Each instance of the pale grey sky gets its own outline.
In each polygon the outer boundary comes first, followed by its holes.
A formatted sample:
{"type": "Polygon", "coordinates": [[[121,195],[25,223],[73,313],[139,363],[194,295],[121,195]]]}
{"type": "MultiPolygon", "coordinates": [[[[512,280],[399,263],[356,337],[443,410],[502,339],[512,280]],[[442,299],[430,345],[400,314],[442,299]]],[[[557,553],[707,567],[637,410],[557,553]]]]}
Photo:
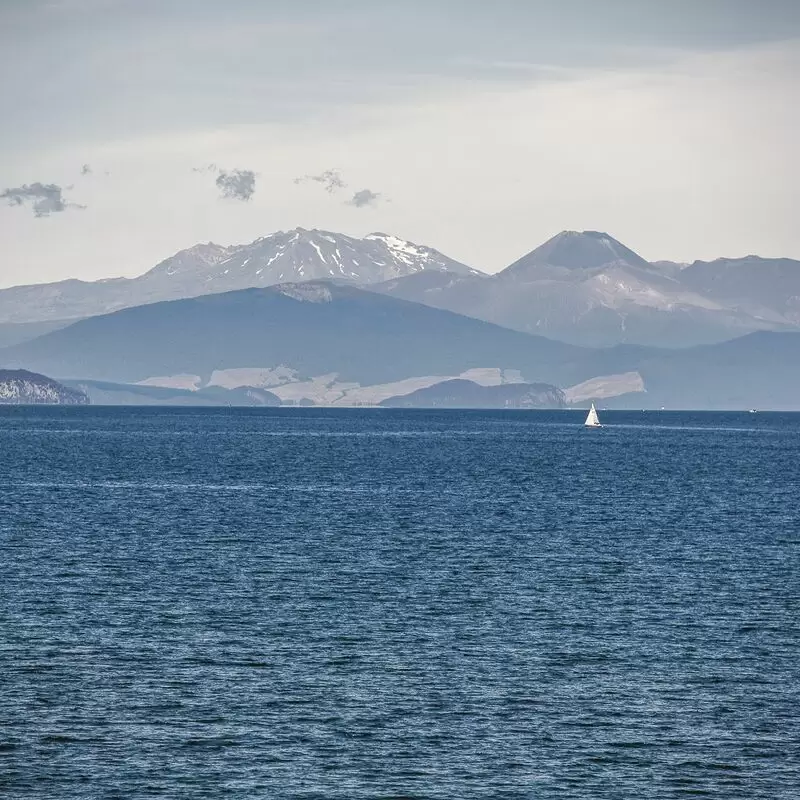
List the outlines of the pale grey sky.
{"type": "Polygon", "coordinates": [[[606,230],[650,259],[686,260],[752,253],[800,257],[800,161],[794,141],[800,128],[800,3],[795,0],[552,0],[402,0],[0,0],[0,102],[4,110],[0,154],[0,286],[73,277],[92,278],[141,273],[161,259],[198,241],[245,242],[283,227],[321,227],[359,235],[378,229],[433,246],[476,267],[494,272],[563,228],[606,230]],[[323,174],[334,169],[344,187],[296,178],[323,174]]]}

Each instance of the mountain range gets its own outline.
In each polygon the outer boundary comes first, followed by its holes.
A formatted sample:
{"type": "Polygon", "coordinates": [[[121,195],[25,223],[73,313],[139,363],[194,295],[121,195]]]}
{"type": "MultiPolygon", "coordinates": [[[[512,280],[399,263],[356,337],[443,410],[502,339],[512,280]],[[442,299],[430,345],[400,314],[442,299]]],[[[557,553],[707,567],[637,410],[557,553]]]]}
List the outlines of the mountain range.
{"type": "Polygon", "coordinates": [[[680,276],[682,283],[691,289],[724,305],[755,317],[780,323],[800,326],[800,262],[785,258],[764,259],[754,255],[739,259],[721,258],[710,262],[696,261],[681,271],[680,276]]]}
{"type": "Polygon", "coordinates": [[[448,376],[479,367],[515,368],[546,382],[564,381],[575,358],[584,358],[585,351],[570,345],[518,332],[457,314],[336,283],[311,281],[149,304],[84,319],[69,326],[0,351],[0,364],[23,365],[59,377],[131,383],[162,376],[195,375],[207,381],[215,371],[251,368],[272,370],[282,367],[305,379],[335,372],[342,383],[377,384],[425,375],[448,376]]]}
{"type": "MultiPolygon", "coordinates": [[[[273,394],[282,403],[340,405],[412,405],[428,401],[437,404],[521,404],[531,384],[539,384],[533,404],[574,402],[581,405],[602,397],[605,406],[648,408],[800,408],[800,333],[758,332],[721,343],[673,350],[631,345],[594,349],[564,343],[341,283],[310,281],[154,303],[92,317],[0,351],[0,365],[33,369],[65,380],[91,395],[90,381],[196,391],[215,390],[218,403],[223,396],[217,389],[261,389],[270,394],[246,402],[271,403],[273,394]],[[527,385],[483,392],[465,381],[482,386],[527,385]]],[[[105,402],[112,402],[111,394],[142,392],[106,386],[105,402]]]]}
{"type": "Polygon", "coordinates": [[[432,248],[379,232],[360,238],[324,231],[299,228],[230,247],[206,243],[178,252],[137,278],[113,278],[90,282],[72,280],[0,290],[0,346],[12,345],[83,318],[150,303],[287,283],[322,280],[363,287],[379,293],[454,312],[523,332],[538,334],[577,345],[599,347],[625,343],[677,348],[719,342],[759,330],[800,331],[800,262],[789,259],[766,259],[753,256],[687,264],[647,261],[607,233],[563,231],[496,274],[489,276],[432,248]]]}
{"type": "Polygon", "coordinates": [[[584,404],[595,400],[607,406],[706,408],[800,408],[800,261],[751,257],[689,263],[649,262],[605,232],[565,230],[494,275],[486,275],[431,248],[379,232],[360,238],[300,228],[230,247],[204,243],[175,254],[139,277],[33,285],[0,290],[0,366],[38,371],[64,380],[96,402],[227,404],[420,405],[488,405],[499,406],[584,404]]]}
{"type": "Polygon", "coordinates": [[[686,267],[669,263],[651,264],[606,233],[564,231],[493,276],[481,277],[440,273],[404,276],[373,286],[374,290],[501,324],[514,329],[587,346],[606,346],[625,342],[658,346],[681,347],[722,341],[758,330],[798,330],[800,323],[797,312],[800,301],[800,262],[782,260],[782,270],[774,275],[775,290],[761,287],[764,260],[753,257],[737,262],[716,263],[712,274],[708,274],[700,261],[686,267]],[[749,295],[754,301],[746,304],[741,298],[749,295]]]}
{"type": "Polygon", "coordinates": [[[325,231],[298,228],[287,232],[281,231],[246,244],[226,247],[212,243],[200,244],[174,254],[139,277],[105,279],[92,282],[73,280],[13,287],[0,291],[0,327],[1,338],[5,333],[7,345],[12,332],[8,330],[9,323],[61,323],[116,310],[165,300],[180,299],[247,288],[263,287],[285,282],[325,279],[364,285],[427,271],[479,277],[482,273],[456,261],[429,247],[415,244],[384,233],[373,233],[361,239],[325,231]]]}

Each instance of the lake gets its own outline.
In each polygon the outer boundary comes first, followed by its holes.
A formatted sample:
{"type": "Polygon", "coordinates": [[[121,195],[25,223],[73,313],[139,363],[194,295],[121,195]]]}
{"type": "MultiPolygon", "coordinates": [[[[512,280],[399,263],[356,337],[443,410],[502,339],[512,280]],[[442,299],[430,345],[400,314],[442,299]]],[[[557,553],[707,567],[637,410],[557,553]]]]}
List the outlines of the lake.
{"type": "Polygon", "coordinates": [[[731,798],[796,800],[800,790],[800,413],[599,412],[606,428],[584,430],[585,411],[481,411],[0,407],[0,794],[8,798],[442,798],[731,798]]]}

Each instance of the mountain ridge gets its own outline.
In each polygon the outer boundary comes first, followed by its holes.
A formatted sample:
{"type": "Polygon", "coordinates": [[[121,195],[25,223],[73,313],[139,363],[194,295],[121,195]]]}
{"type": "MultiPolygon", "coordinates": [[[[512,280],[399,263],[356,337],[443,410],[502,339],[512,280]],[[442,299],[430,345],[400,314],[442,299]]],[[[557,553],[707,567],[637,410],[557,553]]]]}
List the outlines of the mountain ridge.
{"type": "Polygon", "coordinates": [[[526,333],[541,335],[579,346],[602,347],[623,343],[680,347],[719,342],[759,330],[800,331],[800,262],[789,259],[762,259],[756,256],[691,263],[650,262],[604,231],[561,231],[496,274],[487,275],[449,258],[438,250],[377,231],[360,238],[314,229],[298,228],[276,232],[243,245],[223,246],[207,241],[179,251],[136,278],[113,278],[92,282],[72,280],[0,290],[0,345],[32,339],[42,325],[62,326],[72,320],[150,303],[294,282],[322,280],[361,286],[375,292],[467,316],[526,333]]]}
{"type": "Polygon", "coordinates": [[[61,377],[132,383],[158,375],[189,373],[210,377],[212,371],[235,368],[288,366],[309,377],[335,371],[347,380],[381,383],[418,374],[457,374],[474,367],[499,366],[516,361],[533,369],[540,366],[548,375],[584,352],[577,348],[541,337],[534,337],[454,313],[369,292],[351,285],[317,281],[276,285],[149,304],[85,319],[0,352],[0,364],[42,366],[42,371],[57,371],[61,377]]]}
{"type": "MultiPolygon", "coordinates": [[[[0,364],[23,367],[67,379],[141,384],[160,385],[179,379],[194,386],[223,387],[253,376],[284,403],[313,403],[312,394],[325,404],[374,404],[377,394],[389,397],[429,387],[457,377],[486,385],[549,384],[563,389],[580,387],[583,397],[635,392],[628,399],[640,408],[800,408],[800,334],[762,331],[718,344],[676,350],[623,344],[603,349],[583,348],[505,328],[479,320],[343,284],[315,281],[229,292],[141,306],[83,320],[0,352],[0,364]]],[[[522,388],[508,388],[470,394],[513,402],[522,388]]],[[[440,390],[421,393],[436,397],[440,390]]]]}
{"type": "MultiPolygon", "coordinates": [[[[524,332],[535,333],[580,346],[607,346],[628,342],[648,345],[685,346],[718,342],[762,329],[785,330],[800,329],[800,320],[779,311],[729,301],[722,293],[709,291],[701,282],[691,283],[692,267],[668,262],[650,263],[603,231],[563,231],[500,271],[478,282],[467,276],[454,275],[445,281],[424,281],[412,276],[372,285],[370,289],[482,319],[524,332]]],[[[800,282],[800,262],[793,273],[800,282]]]]}
{"type": "Polygon", "coordinates": [[[82,318],[149,303],[272,285],[283,282],[324,279],[359,284],[368,284],[428,270],[475,276],[484,274],[445,255],[436,249],[383,233],[373,233],[361,238],[315,229],[296,228],[290,231],[279,231],[246,244],[225,247],[212,242],[196,244],[172,255],[137,277],[129,278],[107,278],[96,281],[66,280],[52,283],[23,285],[0,290],[0,324],[44,322],[82,318]]]}

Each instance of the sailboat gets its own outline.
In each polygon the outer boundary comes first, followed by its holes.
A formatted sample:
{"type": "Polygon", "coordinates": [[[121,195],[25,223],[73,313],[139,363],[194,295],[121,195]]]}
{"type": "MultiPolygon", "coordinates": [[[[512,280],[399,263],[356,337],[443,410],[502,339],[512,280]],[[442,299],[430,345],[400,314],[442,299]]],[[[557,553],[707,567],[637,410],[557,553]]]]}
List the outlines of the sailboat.
{"type": "Polygon", "coordinates": [[[597,412],[593,403],[592,403],[585,422],[585,426],[590,427],[602,427],[597,412]]]}

